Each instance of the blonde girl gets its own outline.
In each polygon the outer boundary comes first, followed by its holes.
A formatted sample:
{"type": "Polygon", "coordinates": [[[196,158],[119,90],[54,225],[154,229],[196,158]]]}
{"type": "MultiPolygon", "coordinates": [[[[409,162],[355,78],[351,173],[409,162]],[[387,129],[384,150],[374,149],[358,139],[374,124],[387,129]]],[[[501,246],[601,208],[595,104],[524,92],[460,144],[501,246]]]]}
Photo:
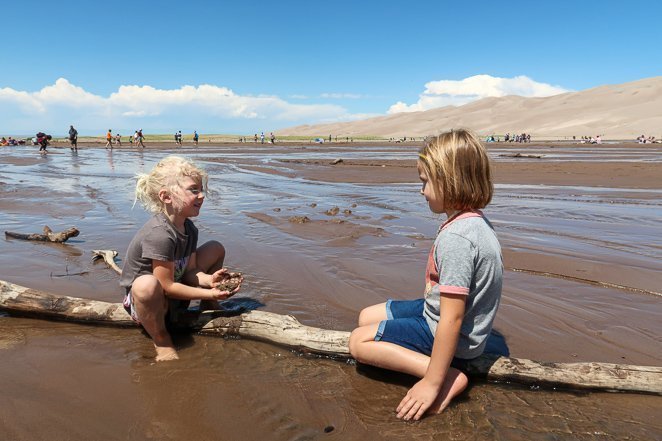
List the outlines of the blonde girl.
{"type": "Polygon", "coordinates": [[[366,308],[359,314],[358,325],[349,338],[350,352],[359,362],[409,374],[421,378],[407,393],[396,409],[398,418],[419,420],[426,412],[440,413],[451,400],[466,388],[469,380],[463,370],[467,362],[483,353],[490,333],[501,296],[503,267],[500,245],[492,226],[481,211],[492,200],[493,188],[487,152],[475,135],[466,130],[454,130],[432,138],[419,152],[417,167],[422,187],[420,191],[433,213],[446,213],[447,219],[440,227],[426,265],[424,299],[406,301],[392,300],[366,308]]]}
{"type": "Polygon", "coordinates": [[[206,195],[208,178],[206,172],[187,159],[176,156],[168,156],[162,160],[147,174],[139,175],[134,196],[153,215],[136,234],[129,245],[124,263],[120,284],[125,290],[124,306],[135,321],[139,322],[152,339],[156,350],[156,361],[172,360],[179,358],[165,323],[169,320],[168,314],[179,308],[187,309],[189,301],[199,299],[211,303],[202,306],[209,308],[234,294],[238,288],[232,292],[222,291],[217,287],[226,275],[227,271],[223,266],[225,250],[222,244],[216,241],[210,241],[198,247],[198,230],[190,218],[198,216],[206,195]]]}

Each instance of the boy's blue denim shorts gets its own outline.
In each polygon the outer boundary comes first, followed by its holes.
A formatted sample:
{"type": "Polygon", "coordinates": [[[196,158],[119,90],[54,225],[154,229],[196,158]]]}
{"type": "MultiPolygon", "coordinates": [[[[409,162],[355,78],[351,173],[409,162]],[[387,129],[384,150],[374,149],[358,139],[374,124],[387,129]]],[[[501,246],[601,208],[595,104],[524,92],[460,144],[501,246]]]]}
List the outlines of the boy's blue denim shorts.
{"type": "MultiPolygon", "coordinates": [[[[386,307],[387,320],[380,322],[375,338],[375,341],[389,342],[413,351],[430,356],[432,351],[434,341],[434,337],[423,314],[425,301],[424,299],[419,299],[415,300],[387,300],[386,307]]],[[[467,359],[466,360],[455,357],[450,365],[465,372],[467,359]]]]}

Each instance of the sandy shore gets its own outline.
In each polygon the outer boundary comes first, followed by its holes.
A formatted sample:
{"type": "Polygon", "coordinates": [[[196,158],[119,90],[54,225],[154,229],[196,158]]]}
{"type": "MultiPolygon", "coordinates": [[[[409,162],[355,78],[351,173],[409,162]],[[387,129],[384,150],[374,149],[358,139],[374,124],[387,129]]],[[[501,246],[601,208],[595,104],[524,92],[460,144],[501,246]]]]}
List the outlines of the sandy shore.
{"type": "MultiPolygon", "coordinates": [[[[392,298],[419,298],[423,289],[423,266],[440,219],[429,214],[419,194],[414,158],[419,144],[283,145],[227,144],[177,148],[171,143],[148,144],[145,150],[124,147],[108,151],[97,144],[80,143],[78,155],[55,145],[43,156],[30,146],[0,151],[0,223],[9,231],[32,232],[47,224],[56,231],[76,225],[83,233],[63,246],[4,239],[0,256],[3,280],[56,293],[114,301],[122,297],[115,274],[90,259],[91,249],[115,248],[123,255],[133,234],[148,217],[140,208],[131,209],[134,174],[146,171],[165,154],[182,153],[200,161],[210,173],[212,190],[197,220],[202,240],[220,239],[228,251],[227,266],[245,272],[246,283],[237,299],[260,304],[264,310],[294,315],[304,323],[325,328],[351,330],[362,307],[392,298]]],[[[394,419],[392,410],[413,380],[402,376],[317,357],[308,357],[262,343],[178,335],[181,362],[153,365],[150,340],[136,330],[109,329],[0,316],[0,390],[1,435],[10,439],[186,439],[193,434],[201,439],[317,439],[322,436],[340,439],[435,439],[441,435],[481,439],[583,438],[586,433],[602,433],[611,438],[655,439],[662,431],[658,416],[659,397],[618,394],[590,394],[477,383],[445,415],[410,426],[394,419]]],[[[662,147],[632,144],[590,146],[534,142],[530,145],[488,145],[494,166],[496,194],[486,211],[500,236],[507,270],[503,298],[496,324],[514,356],[549,361],[595,361],[662,366],[659,348],[662,306],[659,286],[661,238],[662,147]]]]}

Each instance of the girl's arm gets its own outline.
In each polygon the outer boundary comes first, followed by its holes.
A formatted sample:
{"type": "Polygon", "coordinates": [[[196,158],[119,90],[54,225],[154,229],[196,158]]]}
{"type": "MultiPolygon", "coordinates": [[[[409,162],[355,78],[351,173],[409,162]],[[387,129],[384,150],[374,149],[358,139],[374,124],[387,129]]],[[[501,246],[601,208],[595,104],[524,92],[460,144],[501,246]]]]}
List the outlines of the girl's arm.
{"type": "Polygon", "coordinates": [[[192,286],[196,287],[197,286],[205,288],[210,288],[213,286],[213,282],[212,275],[207,274],[201,270],[197,266],[197,256],[194,251],[189,258],[187,266],[186,271],[182,279],[186,284],[192,286]]]}
{"type": "Polygon", "coordinates": [[[188,300],[198,299],[221,300],[227,299],[231,294],[227,291],[221,291],[217,288],[207,288],[195,287],[174,281],[174,262],[170,261],[166,261],[152,260],[153,274],[159,281],[164,290],[167,297],[175,299],[188,300]]]}
{"type": "Polygon", "coordinates": [[[186,271],[181,280],[186,284],[194,287],[198,286],[204,288],[214,288],[222,281],[224,276],[227,272],[227,268],[222,268],[211,274],[206,273],[197,266],[197,255],[194,251],[190,257],[187,266],[186,271]]]}
{"type": "Polygon", "coordinates": [[[435,335],[430,362],[425,376],[411,388],[396,409],[398,418],[418,420],[436,400],[440,392],[456,350],[465,309],[466,296],[441,293],[440,300],[440,318],[435,335]]]}

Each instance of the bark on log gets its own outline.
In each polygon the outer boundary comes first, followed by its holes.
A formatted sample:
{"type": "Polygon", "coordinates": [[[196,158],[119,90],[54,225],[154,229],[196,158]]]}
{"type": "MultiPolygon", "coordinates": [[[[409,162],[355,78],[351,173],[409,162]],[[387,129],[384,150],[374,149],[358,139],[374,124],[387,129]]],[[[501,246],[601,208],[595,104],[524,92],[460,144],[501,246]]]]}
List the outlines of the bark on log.
{"type": "Polygon", "coordinates": [[[5,235],[12,238],[24,240],[39,241],[59,243],[66,242],[69,238],[78,236],[80,232],[77,228],[73,227],[58,233],[54,233],[48,226],[44,226],[43,230],[43,234],[34,233],[32,234],[28,234],[5,231],[5,235]]]}
{"type": "MultiPolygon", "coordinates": [[[[655,367],[600,363],[550,363],[486,354],[470,362],[467,370],[471,376],[484,377],[492,381],[537,384],[572,389],[591,389],[609,391],[623,391],[662,394],[662,367],[655,367]]],[[[328,330],[302,325],[293,317],[255,310],[235,316],[223,311],[208,311],[183,316],[180,321],[181,325],[206,335],[223,336],[238,336],[270,342],[305,352],[334,356],[346,359],[350,357],[348,347],[349,332],[328,330]]],[[[0,309],[15,315],[115,326],[136,326],[120,304],[56,295],[0,280],[0,309]]]]}

